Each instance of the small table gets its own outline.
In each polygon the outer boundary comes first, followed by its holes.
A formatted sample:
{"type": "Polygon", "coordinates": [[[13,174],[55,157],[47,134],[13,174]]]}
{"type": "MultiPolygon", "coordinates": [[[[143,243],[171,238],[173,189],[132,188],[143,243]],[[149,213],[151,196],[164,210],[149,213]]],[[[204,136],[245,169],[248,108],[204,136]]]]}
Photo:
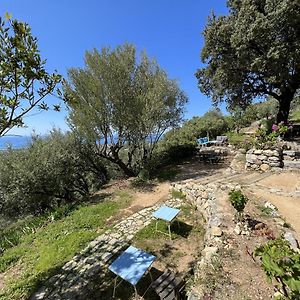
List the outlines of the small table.
{"type": "Polygon", "coordinates": [[[164,234],[167,234],[163,232],[158,230],[157,228],[158,220],[159,219],[166,221],[168,224],[168,229],[170,240],[172,239],[171,234],[170,225],[171,223],[179,213],[181,211],[178,209],[173,208],[163,205],[157,210],[153,213],[153,215],[156,219],[156,231],[158,231],[164,234]]]}
{"type": "MultiPolygon", "coordinates": [[[[115,297],[115,293],[116,287],[124,280],[128,282],[134,286],[135,294],[137,298],[137,292],[136,285],[138,282],[152,265],[156,258],[155,256],[134,247],[130,246],[109,266],[109,270],[113,272],[113,273],[117,275],[114,281],[113,297],[115,297]],[[118,276],[122,278],[118,285],[117,284],[117,280],[118,276]]],[[[151,280],[152,280],[151,271],[150,273],[151,280]]]]}

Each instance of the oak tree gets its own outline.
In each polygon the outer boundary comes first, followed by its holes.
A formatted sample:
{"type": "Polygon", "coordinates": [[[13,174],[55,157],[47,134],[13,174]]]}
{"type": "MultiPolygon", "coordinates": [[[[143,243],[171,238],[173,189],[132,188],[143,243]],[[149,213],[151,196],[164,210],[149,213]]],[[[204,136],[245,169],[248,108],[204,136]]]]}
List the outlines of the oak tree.
{"type": "Polygon", "coordinates": [[[201,56],[204,67],[198,70],[196,74],[200,90],[207,95],[211,97],[213,102],[217,104],[223,101],[227,102],[229,107],[239,106],[245,107],[254,99],[263,98],[271,96],[279,102],[279,108],[277,116],[277,122],[287,122],[291,103],[300,86],[300,2],[296,0],[228,0],[229,15],[218,17],[211,15],[204,31],[205,44],[201,56]]]}

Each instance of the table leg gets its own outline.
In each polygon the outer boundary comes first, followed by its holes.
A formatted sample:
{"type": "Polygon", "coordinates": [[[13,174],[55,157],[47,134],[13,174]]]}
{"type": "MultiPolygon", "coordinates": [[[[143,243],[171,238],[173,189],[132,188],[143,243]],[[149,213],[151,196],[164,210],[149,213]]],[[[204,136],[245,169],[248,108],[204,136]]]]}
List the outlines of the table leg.
{"type": "Polygon", "coordinates": [[[113,293],[113,297],[112,295],[113,299],[115,297],[115,293],[117,280],[117,275],[116,278],[114,280],[114,284],[113,293]]]}
{"type": "Polygon", "coordinates": [[[168,223],[168,229],[170,240],[172,240],[170,227],[170,223],[168,223]]]}
{"type": "Polygon", "coordinates": [[[156,227],[156,233],[157,231],[158,220],[156,218],[156,225],[155,229],[156,227]]]}
{"type": "Polygon", "coordinates": [[[138,299],[138,295],[137,290],[135,285],[134,284],[135,297],[135,299],[138,299]]]}

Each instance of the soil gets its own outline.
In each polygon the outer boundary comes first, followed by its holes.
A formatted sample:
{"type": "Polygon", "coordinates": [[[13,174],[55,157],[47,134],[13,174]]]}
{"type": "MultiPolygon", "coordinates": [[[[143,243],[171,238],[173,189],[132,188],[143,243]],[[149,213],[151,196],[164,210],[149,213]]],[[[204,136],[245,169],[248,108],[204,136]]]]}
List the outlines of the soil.
{"type": "Polygon", "coordinates": [[[297,172],[284,172],[280,174],[275,174],[268,177],[260,181],[258,185],[255,186],[255,188],[250,188],[254,195],[258,197],[263,200],[268,201],[275,205],[278,209],[279,213],[285,218],[286,222],[290,224],[295,231],[294,234],[297,239],[300,240],[300,196],[294,195],[289,194],[295,192],[296,190],[300,191],[300,174],[297,172]],[[278,189],[278,193],[271,193],[269,189],[278,189]]]}

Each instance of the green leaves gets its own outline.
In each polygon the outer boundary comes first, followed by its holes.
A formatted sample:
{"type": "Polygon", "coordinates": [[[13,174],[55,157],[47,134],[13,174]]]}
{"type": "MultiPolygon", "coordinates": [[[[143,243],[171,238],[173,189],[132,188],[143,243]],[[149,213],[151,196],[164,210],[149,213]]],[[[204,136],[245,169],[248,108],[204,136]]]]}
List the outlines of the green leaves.
{"type": "Polygon", "coordinates": [[[240,191],[242,190],[233,190],[229,192],[229,200],[233,207],[236,209],[238,216],[239,219],[242,219],[242,215],[247,202],[248,202],[248,198],[240,191]]]}
{"type": "Polygon", "coordinates": [[[168,79],[167,75],[154,60],[150,60],[145,53],[141,53],[138,59],[134,45],[125,44],[114,49],[104,48],[100,51],[96,50],[87,51],[85,55],[85,68],[69,69],[69,82],[64,85],[64,94],[70,111],[69,122],[76,132],[81,135],[92,144],[96,145],[99,155],[118,165],[128,176],[138,174],[139,170],[144,168],[151,159],[158,140],[166,130],[178,124],[181,120],[184,106],[187,101],[187,97],[180,89],[175,81],[168,79]]]}
{"type": "Polygon", "coordinates": [[[253,255],[261,257],[262,265],[263,268],[270,281],[275,280],[279,283],[281,289],[281,293],[288,299],[297,299],[300,295],[300,255],[291,248],[288,241],[281,239],[270,241],[266,244],[256,248],[253,255]]]}
{"type": "MultiPolygon", "coordinates": [[[[240,106],[244,109],[254,98],[272,96],[281,103],[286,102],[290,103],[300,86],[300,51],[300,5],[299,1],[283,0],[248,0],[246,1],[228,1],[229,15],[217,17],[211,16],[204,31],[205,45],[202,50],[201,57],[202,61],[206,66],[198,70],[196,74],[200,90],[212,99],[215,104],[225,101],[229,107],[240,106]]],[[[285,111],[280,115],[283,119],[278,121],[286,121],[289,111],[289,106],[280,109],[285,111]]]]}
{"type": "Polygon", "coordinates": [[[37,45],[37,39],[31,35],[31,30],[28,24],[11,19],[11,15],[6,14],[5,18],[7,22],[3,21],[0,17],[0,107],[1,111],[0,128],[0,136],[6,134],[9,130],[15,126],[23,126],[23,117],[30,111],[36,107],[47,110],[48,108],[45,102],[41,103],[45,96],[53,92],[56,86],[61,80],[61,76],[56,73],[50,74],[45,71],[45,62],[41,59],[37,45]]]}

